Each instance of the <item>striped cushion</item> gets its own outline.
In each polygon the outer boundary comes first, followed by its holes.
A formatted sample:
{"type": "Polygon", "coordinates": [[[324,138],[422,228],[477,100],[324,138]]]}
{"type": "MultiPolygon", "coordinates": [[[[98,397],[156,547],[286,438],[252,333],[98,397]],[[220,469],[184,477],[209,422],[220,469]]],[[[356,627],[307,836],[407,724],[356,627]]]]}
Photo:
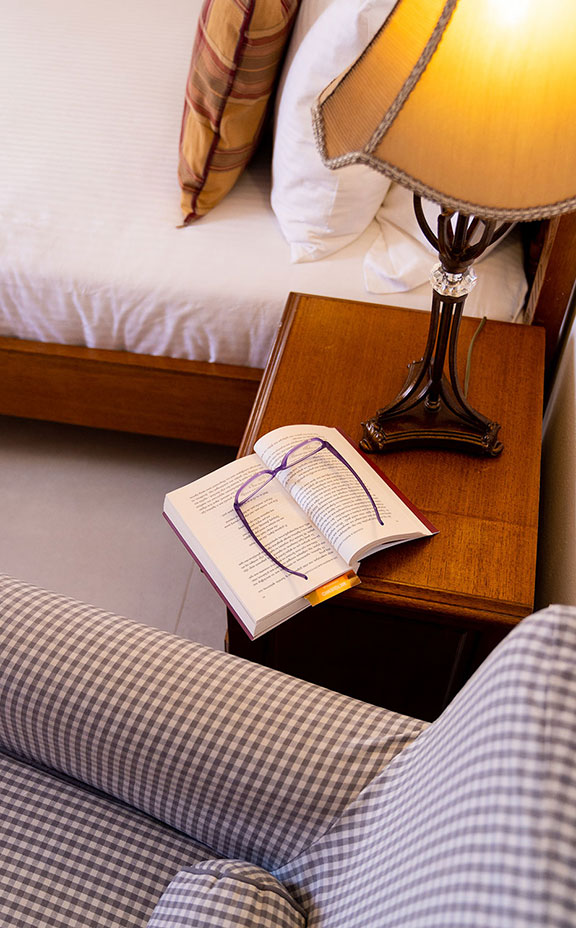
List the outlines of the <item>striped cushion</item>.
{"type": "Polygon", "coordinates": [[[576,925],[576,609],[553,607],[523,621],[482,666],[441,717],[377,777],[320,841],[297,861],[275,873],[309,910],[308,928],[472,928],[565,928],[576,925]]]}
{"type": "Polygon", "coordinates": [[[144,928],[160,896],[177,871],[210,857],[207,851],[185,836],[113,800],[0,753],[0,926],[21,928],[144,928]]]}
{"type": "Polygon", "coordinates": [[[147,928],[190,928],[193,924],[205,928],[222,928],[225,924],[238,928],[305,928],[306,920],[304,910],[289,894],[283,885],[264,870],[243,861],[207,861],[181,871],[173,880],[156,907],[147,928]]]}
{"type": "Polygon", "coordinates": [[[200,217],[216,206],[232,187],[251,157],[258,141],[266,110],[299,0],[205,0],[199,20],[187,84],[180,143],[179,178],[182,189],[182,208],[186,224],[200,217]]]}

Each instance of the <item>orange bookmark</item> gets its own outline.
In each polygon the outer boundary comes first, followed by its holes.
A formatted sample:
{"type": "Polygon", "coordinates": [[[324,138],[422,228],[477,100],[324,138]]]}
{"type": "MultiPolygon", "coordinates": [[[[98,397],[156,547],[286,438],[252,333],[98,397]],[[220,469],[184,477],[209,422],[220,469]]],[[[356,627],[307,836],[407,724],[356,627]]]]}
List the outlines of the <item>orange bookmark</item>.
{"type": "Polygon", "coordinates": [[[314,606],[340,593],[357,585],[361,582],[355,572],[351,570],[327,583],[306,595],[306,599],[314,606]]]}

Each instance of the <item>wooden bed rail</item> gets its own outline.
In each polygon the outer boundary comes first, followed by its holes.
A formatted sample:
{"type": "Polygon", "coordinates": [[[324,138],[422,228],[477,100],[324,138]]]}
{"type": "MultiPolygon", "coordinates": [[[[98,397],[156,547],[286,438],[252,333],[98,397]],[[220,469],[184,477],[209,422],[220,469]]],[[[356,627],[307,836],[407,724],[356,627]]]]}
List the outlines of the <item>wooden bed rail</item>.
{"type": "Polygon", "coordinates": [[[239,446],[262,374],[261,370],[236,366],[196,362],[109,350],[101,350],[0,337],[0,414],[233,446],[239,446]]]}

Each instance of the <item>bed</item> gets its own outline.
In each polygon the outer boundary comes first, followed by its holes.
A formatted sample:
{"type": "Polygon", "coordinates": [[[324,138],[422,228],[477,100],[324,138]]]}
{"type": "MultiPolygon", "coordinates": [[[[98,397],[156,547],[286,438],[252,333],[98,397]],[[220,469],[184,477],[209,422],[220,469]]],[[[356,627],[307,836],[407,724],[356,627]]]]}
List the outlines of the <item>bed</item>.
{"type": "MultiPolygon", "coordinates": [[[[292,241],[295,191],[297,222],[315,198],[314,163],[307,120],[310,97],[347,63],[351,34],[361,46],[387,14],[391,0],[301,0],[277,74],[277,94],[257,149],[231,190],[200,219],[183,227],[177,176],[184,93],[202,0],[72,2],[68,0],[26,0],[5,10],[0,49],[0,414],[232,445],[239,443],[289,292],[306,292],[381,303],[429,309],[430,290],[420,270],[405,277],[397,265],[383,269],[397,245],[399,255],[414,236],[406,191],[374,188],[366,205],[358,201],[372,181],[359,176],[347,191],[360,225],[316,248],[314,231],[302,247],[292,241]],[[304,154],[294,148],[294,113],[309,133],[304,154]],[[319,66],[315,50],[328,34],[333,56],[319,66]],[[352,15],[356,32],[345,25],[352,15]]],[[[479,283],[466,312],[505,320],[546,325],[550,358],[558,342],[576,271],[576,223],[569,217],[517,229],[478,267],[479,283]]],[[[413,242],[419,268],[434,263],[423,242],[413,242]]]]}

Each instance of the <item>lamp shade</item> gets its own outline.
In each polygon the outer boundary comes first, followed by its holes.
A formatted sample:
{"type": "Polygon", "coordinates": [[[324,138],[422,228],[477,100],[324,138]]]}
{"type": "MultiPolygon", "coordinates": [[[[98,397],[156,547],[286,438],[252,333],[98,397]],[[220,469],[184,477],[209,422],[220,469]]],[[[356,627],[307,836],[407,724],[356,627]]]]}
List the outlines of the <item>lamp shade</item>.
{"type": "Polygon", "coordinates": [[[366,163],[427,198],[462,212],[495,219],[527,220],[550,217],[576,208],[576,8],[570,0],[399,0],[372,42],[354,64],[322,92],[313,111],[317,143],[326,164],[334,168],[357,162],[366,163]]]}

